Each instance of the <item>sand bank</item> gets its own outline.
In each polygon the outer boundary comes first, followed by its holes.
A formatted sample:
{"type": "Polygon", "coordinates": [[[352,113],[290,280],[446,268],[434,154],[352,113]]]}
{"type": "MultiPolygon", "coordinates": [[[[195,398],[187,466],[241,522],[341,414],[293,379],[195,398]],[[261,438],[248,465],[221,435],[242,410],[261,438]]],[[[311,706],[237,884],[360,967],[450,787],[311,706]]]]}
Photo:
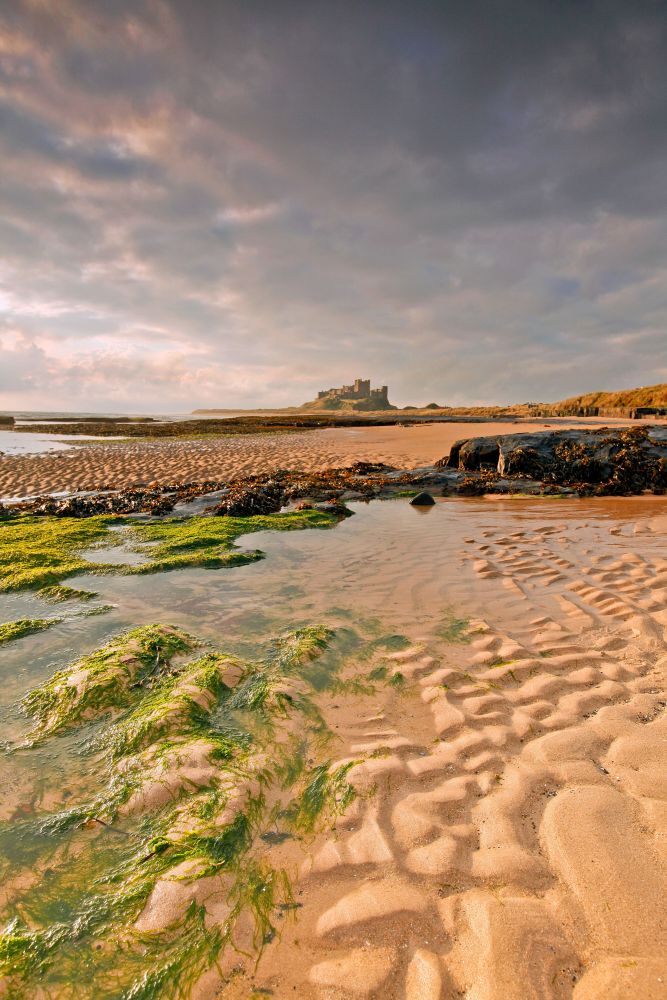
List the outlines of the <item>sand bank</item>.
{"type": "Polygon", "coordinates": [[[228,479],[278,468],[313,470],[351,464],[360,460],[387,463],[405,469],[430,464],[448,453],[454,441],[467,437],[541,430],[551,427],[630,425],[633,421],[549,420],[539,422],[437,423],[422,425],[326,429],[301,433],[248,435],[210,438],[187,441],[150,440],[82,443],[61,452],[39,455],[0,455],[0,498],[64,491],[101,489],[107,486],[124,487],[142,484],[228,479]]]}

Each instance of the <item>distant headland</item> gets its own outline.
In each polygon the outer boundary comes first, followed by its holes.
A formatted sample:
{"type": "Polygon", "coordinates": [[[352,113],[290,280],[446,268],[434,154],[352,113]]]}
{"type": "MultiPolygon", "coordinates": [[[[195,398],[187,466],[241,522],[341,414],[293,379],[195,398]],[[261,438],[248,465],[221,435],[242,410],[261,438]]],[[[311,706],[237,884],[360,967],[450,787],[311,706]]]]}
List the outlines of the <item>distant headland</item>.
{"type": "MultiPolygon", "coordinates": [[[[355,379],[353,384],[319,391],[316,399],[298,406],[279,408],[255,408],[244,411],[221,408],[201,408],[192,411],[193,415],[251,413],[284,414],[297,414],[308,412],[335,411],[342,419],[356,412],[391,411],[410,412],[410,417],[427,416],[433,419],[452,419],[470,417],[489,420],[498,419],[557,417],[612,417],[636,419],[667,417],[667,383],[613,392],[593,392],[551,403],[529,402],[505,405],[485,405],[451,406],[432,403],[418,406],[408,405],[399,408],[388,401],[388,386],[372,389],[370,379],[355,379]]],[[[393,422],[406,419],[397,412],[395,417],[385,418],[393,422]]]]}
{"type": "Polygon", "coordinates": [[[313,410],[380,411],[398,409],[389,402],[388,395],[388,386],[384,385],[379,388],[371,388],[371,380],[356,378],[353,384],[319,391],[316,400],[303,404],[302,409],[313,410]]]}

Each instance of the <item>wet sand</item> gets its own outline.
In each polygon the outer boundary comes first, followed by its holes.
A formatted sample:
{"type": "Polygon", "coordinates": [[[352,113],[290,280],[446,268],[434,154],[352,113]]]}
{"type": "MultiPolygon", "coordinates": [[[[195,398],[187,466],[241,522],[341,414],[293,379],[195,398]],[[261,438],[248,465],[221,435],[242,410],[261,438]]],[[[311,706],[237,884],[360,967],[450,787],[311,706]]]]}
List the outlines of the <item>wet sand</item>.
{"type": "MultiPolygon", "coordinates": [[[[387,657],[405,684],[364,693],[323,694],[318,708],[338,738],[331,750],[332,767],[354,761],[349,776],[359,795],[334,828],[313,839],[263,845],[266,861],[291,872],[297,909],[280,915],[281,933],[267,944],[259,964],[230,949],[194,988],[197,1000],[246,1000],[251,995],[327,1000],[527,1000],[663,1000],[667,991],[667,503],[663,497],[573,500],[440,500],[424,514],[400,501],[358,507],[358,514],[329,533],[264,534],[247,539],[267,552],[265,562],[218,573],[195,570],[146,578],[94,577],[102,600],[113,599],[132,621],[162,618],[219,637],[238,614],[273,609],[284,583],[301,584],[303,595],[289,594],[290,613],[325,619],[334,604],[349,605],[357,616],[381,614],[411,637],[412,647],[387,657]],[[467,642],[453,642],[438,632],[444,606],[469,619],[467,642]]],[[[177,868],[160,879],[136,925],[157,930],[179,917],[192,899],[210,907],[209,926],[225,917],[223,877],[188,882],[177,868]]],[[[25,663],[27,650],[47,647],[50,662],[61,625],[15,649],[16,664],[25,663]]]]}
{"type": "Polygon", "coordinates": [[[311,470],[348,465],[360,460],[386,463],[405,469],[431,464],[448,453],[453,443],[460,438],[546,429],[550,427],[631,425],[632,421],[561,420],[534,422],[437,423],[422,425],[326,429],[306,432],[234,436],[183,441],[154,440],[81,443],[62,451],[39,455],[0,455],[0,497],[21,497],[44,493],[179,482],[223,480],[278,468],[311,470]]]}
{"type": "MultiPolygon", "coordinates": [[[[471,642],[435,656],[428,636],[393,658],[414,691],[367,699],[336,696],[323,707],[342,742],[336,763],[365,756],[350,774],[362,794],[331,835],[320,838],[301,867],[298,920],[267,948],[256,974],[241,975],[219,993],[213,977],[201,982],[198,997],[246,998],[251,985],[271,995],[331,1000],[362,998],[513,1000],[551,998],[581,1000],[657,1000],[667,993],[667,560],[667,504],[643,499],[547,506],[494,504],[484,528],[484,501],[477,501],[478,533],[462,540],[449,577],[474,575],[488,611],[471,622],[471,642]]],[[[404,562],[393,586],[418,592],[423,602],[439,584],[417,556],[404,562]]]]}

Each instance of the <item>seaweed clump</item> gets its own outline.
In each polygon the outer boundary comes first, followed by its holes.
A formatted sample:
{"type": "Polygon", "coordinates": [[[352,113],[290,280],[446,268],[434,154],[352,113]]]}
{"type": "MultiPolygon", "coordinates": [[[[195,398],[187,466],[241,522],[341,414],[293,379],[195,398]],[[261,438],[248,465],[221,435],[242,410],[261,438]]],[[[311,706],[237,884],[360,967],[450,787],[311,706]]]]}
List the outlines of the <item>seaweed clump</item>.
{"type": "Polygon", "coordinates": [[[651,442],[649,429],[645,427],[634,427],[621,430],[618,434],[595,432],[601,439],[593,444],[584,442],[564,441],[557,443],[554,449],[553,462],[544,475],[545,482],[574,486],[580,494],[609,495],[634,495],[647,490],[657,494],[664,493],[667,488],[667,452],[660,456],[657,449],[664,450],[664,442],[651,442]]]}
{"type": "Polygon", "coordinates": [[[83,520],[55,519],[24,516],[5,521],[0,532],[0,590],[7,591],[56,587],[67,576],[100,568],[82,557],[79,552],[105,539],[109,528],[109,519],[100,517],[83,520]]]}
{"type": "Polygon", "coordinates": [[[347,809],[356,794],[347,777],[354,761],[336,766],[320,754],[331,738],[315,703],[316,661],[333,645],[335,632],[321,624],[296,628],[269,641],[263,658],[250,662],[214,649],[188,660],[198,641],[181,630],[160,624],[130,630],[28,694],[23,703],[37,721],[36,740],[79,726],[89,733],[84,748],[106,772],[102,791],[93,799],[73,804],[60,813],[8,825],[7,834],[38,825],[42,845],[53,842],[49,875],[15,907],[0,938],[0,975],[6,975],[11,996],[25,996],[38,982],[47,997],[74,986],[85,997],[188,997],[191,985],[230,948],[232,953],[257,954],[277,932],[276,917],[295,906],[287,870],[271,861],[271,844],[311,837],[347,809]],[[169,887],[187,886],[182,905],[161,915],[159,902],[169,887]],[[77,845],[73,851],[57,852],[66,835],[77,845]],[[215,918],[208,919],[208,900],[218,900],[215,918]]]}
{"type": "Polygon", "coordinates": [[[58,623],[63,619],[59,618],[50,618],[48,619],[20,619],[8,622],[0,625],[0,645],[13,641],[26,635],[45,630],[58,623]]]}
{"type": "Polygon", "coordinates": [[[33,740],[49,735],[123,705],[135,689],[143,686],[153,677],[168,669],[172,656],[191,650],[197,641],[181,630],[166,625],[151,625],[137,628],[117,637],[101,649],[92,653],[78,661],[71,667],[57,672],[46,682],[28,693],[23,700],[23,706],[27,713],[37,721],[31,736],[33,740]]]}
{"type": "Polygon", "coordinates": [[[239,565],[256,561],[264,557],[260,550],[237,550],[233,544],[240,536],[264,530],[289,531],[312,527],[329,528],[335,521],[320,511],[308,511],[262,514],[249,517],[198,517],[176,518],[132,526],[129,530],[129,537],[141,543],[150,543],[150,560],[144,564],[126,568],[126,572],[140,574],[189,567],[214,568],[239,565]]]}

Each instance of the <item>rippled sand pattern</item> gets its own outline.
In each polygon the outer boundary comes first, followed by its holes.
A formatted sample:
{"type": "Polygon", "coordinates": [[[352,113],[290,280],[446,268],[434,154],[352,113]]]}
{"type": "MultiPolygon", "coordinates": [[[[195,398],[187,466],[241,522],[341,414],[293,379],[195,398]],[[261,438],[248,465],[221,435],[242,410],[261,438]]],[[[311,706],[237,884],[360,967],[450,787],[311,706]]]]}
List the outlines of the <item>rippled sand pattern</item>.
{"type": "MultiPolygon", "coordinates": [[[[471,623],[471,642],[431,656],[428,639],[393,657],[408,683],[407,693],[392,693],[369,703],[338,697],[325,708],[343,743],[340,760],[367,757],[350,772],[361,794],[333,835],[318,842],[301,870],[299,920],[267,948],[254,982],[279,997],[372,998],[503,1000],[571,997],[577,1000],[655,1000],[667,996],[667,585],[666,516],[633,521],[567,519],[565,512],[512,529],[510,517],[466,540],[462,575],[471,570],[482,585],[489,613],[471,623]]],[[[224,997],[248,996],[246,979],[218,994],[224,997]]]]}
{"type": "MultiPolygon", "coordinates": [[[[267,552],[264,562],[214,573],[199,569],[148,577],[72,578],[72,586],[92,586],[117,609],[106,616],[67,623],[6,649],[5,693],[13,704],[27,686],[26,663],[46,675],[71,657],[72,643],[91,649],[119,628],[160,617],[219,642],[293,621],[358,622],[374,618],[409,636],[412,647],[388,656],[390,671],[401,672],[404,684],[383,683],[369,694],[347,689],[320,695],[318,706],[338,741],[332,746],[333,766],[354,761],[349,777],[360,794],[333,830],[310,841],[264,842],[268,864],[290,868],[297,907],[276,917],[282,933],[267,943],[257,967],[253,956],[230,952],[194,986],[197,1000],[256,1000],[263,996],[312,1000],[550,1000],[656,1000],[667,997],[667,508],[663,497],[577,501],[443,500],[422,514],[403,501],[355,505],[358,513],[331,531],[251,535],[246,542],[267,552]],[[467,620],[467,641],[460,642],[462,622],[451,628],[451,615],[467,620]]],[[[33,777],[15,766],[7,799],[26,799],[33,777]]],[[[8,618],[27,613],[22,595],[9,596],[8,618]]],[[[4,736],[19,723],[8,708],[4,736]]],[[[190,899],[190,884],[179,882],[183,906],[190,899]]],[[[79,766],[73,757],[62,764],[69,774],[79,766]]],[[[221,919],[212,904],[208,921],[221,919]]]]}

